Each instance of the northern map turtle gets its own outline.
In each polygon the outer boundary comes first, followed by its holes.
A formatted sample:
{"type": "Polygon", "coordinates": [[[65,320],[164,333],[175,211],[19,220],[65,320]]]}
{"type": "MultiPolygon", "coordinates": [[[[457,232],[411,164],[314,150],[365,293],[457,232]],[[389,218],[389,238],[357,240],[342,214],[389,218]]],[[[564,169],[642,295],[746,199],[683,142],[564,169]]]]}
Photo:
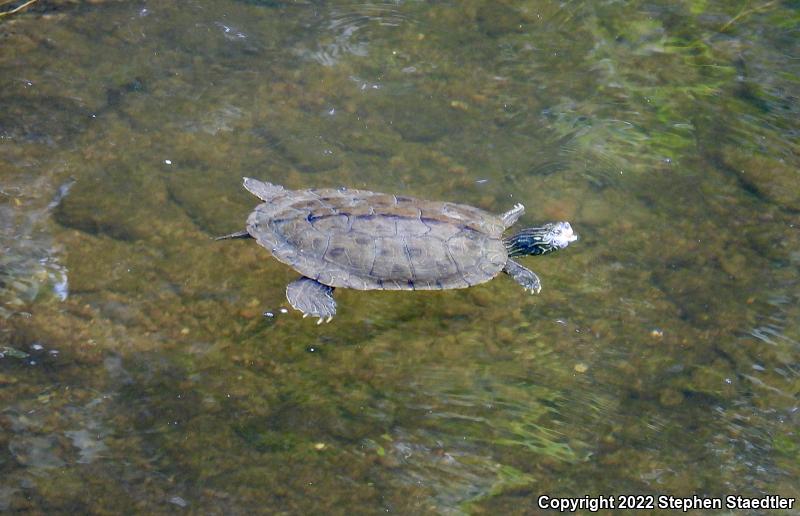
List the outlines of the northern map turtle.
{"type": "Polygon", "coordinates": [[[503,237],[504,231],[514,224],[524,212],[524,205],[517,204],[507,212],[497,215],[471,206],[347,188],[290,190],[281,186],[244,177],[244,187],[262,201],[248,217],[246,230],[219,238],[253,238],[276,258],[303,275],[286,287],[288,303],[305,315],[330,321],[336,312],[336,304],[332,294],[335,287],[363,290],[441,290],[467,287],[484,283],[503,271],[531,293],[538,293],[542,288],[537,275],[511,258],[528,255],[542,255],[566,247],[577,238],[568,222],[554,222],[521,230],[509,237],[503,237]]]}

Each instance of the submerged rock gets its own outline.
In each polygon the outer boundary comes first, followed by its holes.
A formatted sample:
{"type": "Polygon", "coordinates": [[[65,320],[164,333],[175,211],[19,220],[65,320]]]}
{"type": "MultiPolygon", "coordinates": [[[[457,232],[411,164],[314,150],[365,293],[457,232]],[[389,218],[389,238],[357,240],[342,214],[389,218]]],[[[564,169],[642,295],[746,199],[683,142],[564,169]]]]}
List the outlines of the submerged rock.
{"type": "Polygon", "coordinates": [[[483,3],[478,9],[476,15],[476,20],[480,29],[490,37],[497,37],[508,33],[523,32],[525,21],[520,12],[503,2],[499,2],[495,0],[490,0],[483,3]]]}
{"type": "Polygon", "coordinates": [[[726,167],[738,173],[741,181],[750,189],[785,208],[795,211],[800,211],[800,189],[798,185],[800,181],[800,170],[779,156],[767,156],[753,153],[737,147],[728,146],[722,149],[722,160],[726,167]]]}
{"type": "Polygon", "coordinates": [[[65,463],[61,456],[63,453],[56,438],[52,436],[18,435],[12,439],[9,445],[9,451],[17,462],[22,465],[34,468],[53,468],[62,467],[65,463]]]}
{"type": "Polygon", "coordinates": [[[239,188],[239,179],[226,171],[218,171],[199,163],[191,163],[186,166],[177,166],[167,179],[167,188],[170,199],[176,203],[197,226],[211,235],[223,235],[238,229],[241,225],[242,208],[247,208],[249,199],[239,188]],[[218,192],[213,201],[209,203],[209,192],[218,192]]]}
{"type": "Polygon", "coordinates": [[[6,485],[0,485],[0,511],[5,511],[10,509],[12,499],[15,494],[21,490],[19,488],[6,485]]]}
{"type": "Polygon", "coordinates": [[[322,136],[312,136],[299,135],[282,139],[281,144],[281,150],[292,163],[300,169],[306,172],[321,172],[338,167],[342,162],[342,150],[322,136]]]}
{"type": "Polygon", "coordinates": [[[370,125],[368,129],[354,129],[345,133],[342,143],[348,151],[369,155],[375,155],[384,158],[390,157],[396,150],[398,145],[401,141],[400,136],[394,132],[386,128],[385,124],[376,123],[370,125]]]}
{"type": "Polygon", "coordinates": [[[454,134],[461,130],[463,123],[463,112],[452,108],[442,99],[421,92],[414,94],[407,93],[387,96],[380,107],[387,124],[399,133],[405,140],[415,142],[430,142],[438,140],[447,134],[454,134]]]}
{"type": "Polygon", "coordinates": [[[78,463],[88,464],[101,457],[108,449],[104,442],[96,436],[96,432],[93,433],[86,429],[68,431],[63,433],[72,440],[73,446],[78,449],[79,453],[78,463]]]}
{"type": "Polygon", "coordinates": [[[118,240],[131,241],[142,239],[153,233],[153,219],[155,213],[162,213],[167,199],[166,192],[160,182],[147,173],[118,164],[99,173],[92,179],[79,181],[74,187],[71,193],[56,209],[54,213],[55,220],[64,226],[96,235],[105,235],[118,240]]]}
{"type": "Polygon", "coordinates": [[[41,144],[53,146],[70,140],[83,131],[91,118],[89,111],[73,100],[62,97],[40,97],[0,96],[0,104],[3,108],[0,112],[0,141],[6,140],[19,143],[41,144]]]}

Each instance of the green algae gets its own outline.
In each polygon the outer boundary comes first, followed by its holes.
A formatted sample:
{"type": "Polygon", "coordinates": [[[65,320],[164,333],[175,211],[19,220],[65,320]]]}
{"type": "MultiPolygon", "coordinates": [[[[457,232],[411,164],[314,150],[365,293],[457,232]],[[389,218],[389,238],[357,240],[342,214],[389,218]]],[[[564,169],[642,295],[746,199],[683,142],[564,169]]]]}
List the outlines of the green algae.
{"type": "Polygon", "coordinates": [[[4,111],[0,116],[2,206],[25,224],[9,224],[2,243],[0,345],[0,469],[4,477],[0,508],[20,511],[173,512],[177,506],[204,512],[275,512],[526,513],[541,493],[582,496],[589,492],[797,494],[797,434],[788,426],[797,397],[797,311],[797,75],[786,57],[796,50],[797,10],[784,4],[740,8],[723,2],[634,3],[474,2],[461,5],[393,4],[389,6],[264,2],[138,8],[112,3],[38,17],[35,11],[7,22],[0,57],[4,111]],[[463,292],[336,292],[340,311],[333,323],[319,327],[299,318],[284,300],[284,286],[297,275],[250,241],[214,242],[209,237],[239,230],[256,201],[239,186],[245,174],[297,188],[342,185],[465,202],[499,213],[519,201],[526,203],[525,226],[554,218],[571,220],[582,239],[558,255],[523,260],[543,278],[543,294],[529,297],[505,277],[463,292]],[[45,208],[69,174],[78,182],[52,213],[45,208]],[[52,293],[61,269],[70,279],[66,300],[52,293]]]}

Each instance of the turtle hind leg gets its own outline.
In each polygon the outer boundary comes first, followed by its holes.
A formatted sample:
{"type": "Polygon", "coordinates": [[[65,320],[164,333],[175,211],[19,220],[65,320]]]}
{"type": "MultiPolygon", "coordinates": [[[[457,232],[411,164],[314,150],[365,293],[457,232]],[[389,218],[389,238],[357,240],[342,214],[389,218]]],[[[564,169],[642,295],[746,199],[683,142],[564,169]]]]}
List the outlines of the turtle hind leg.
{"type": "Polygon", "coordinates": [[[332,296],[333,288],[307,277],[302,277],[287,285],[286,292],[287,299],[293,308],[302,312],[304,317],[308,316],[319,317],[318,324],[325,320],[330,321],[336,313],[336,303],[332,296]]]}
{"type": "Polygon", "coordinates": [[[509,258],[503,271],[510,276],[526,290],[538,294],[541,290],[541,282],[538,276],[533,272],[511,259],[509,258]]]}
{"type": "Polygon", "coordinates": [[[258,180],[252,178],[244,177],[243,180],[243,186],[251,193],[258,197],[263,201],[268,202],[273,199],[286,193],[286,190],[281,186],[258,180]]]}

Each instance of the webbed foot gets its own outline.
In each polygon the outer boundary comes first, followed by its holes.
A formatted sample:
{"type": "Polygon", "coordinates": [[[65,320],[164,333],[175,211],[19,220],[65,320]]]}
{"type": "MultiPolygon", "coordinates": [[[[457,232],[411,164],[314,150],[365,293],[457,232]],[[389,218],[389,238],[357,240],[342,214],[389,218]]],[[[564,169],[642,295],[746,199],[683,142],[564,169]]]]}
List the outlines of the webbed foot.
{"type": "Polygon", "coordinates": [[[506,229],[509,228],[524,214],[525,208],[521,203],[516,203],[512,209],[504,213],[500,216],[506,229]]]}
{"type": "Polygon", "coordinates": [[[508,259],[505,267],[503,270],[525,289],[533,294],[538,294],[541,290],[541,282],[539,278],[535,273],[519,264],[512,259],[508,259]]]}
{"type": "Polygon", "coordinates": [[[292,307],[302,312],[304,317],[310,316],[319,318],[317,324],[321,324],[323,321],[330,322],[336,312],[336,303],[332,296],[333,288],[318,282],[308,277],[302,277],[286,286],[286,295],[288,300],[292,307]]]}

